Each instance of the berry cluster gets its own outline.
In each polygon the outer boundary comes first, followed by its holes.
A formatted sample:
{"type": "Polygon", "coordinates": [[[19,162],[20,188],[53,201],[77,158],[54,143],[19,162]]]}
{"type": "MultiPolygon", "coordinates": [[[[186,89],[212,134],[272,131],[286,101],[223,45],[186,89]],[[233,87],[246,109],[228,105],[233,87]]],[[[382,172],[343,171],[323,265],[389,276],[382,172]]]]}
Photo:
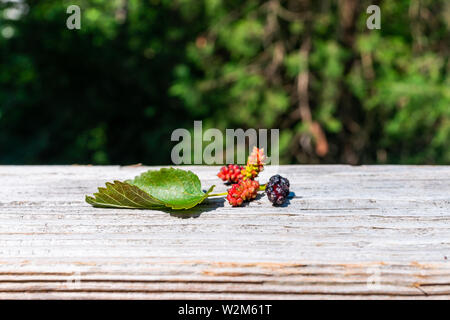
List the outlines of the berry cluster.
{"type": "Polygon", "coordinates": [[[281,205],[285,202],[289,194],[289,189],[290,185],[289,180],[279,175],[276,175],[271,177],[268,183],[267,183],[265,191],[267,195],[269,200],[273,203],[274,206],[281,205]]]}
{"type": "MultiPolygon", "coordinates": [[[[258,190],[260,191],[260,184],[255,179],[264,168],[264,162],[266,158],[264,154],[264,149],[261,149],[254,147],[252,152],[248,158],[246,166],[244,167],[238,165],[232,164],[222,167],[217,176],[227,183],[231,183],[233,184],[227,193],[227,199],[231,206],[235,207],[240,206],[246,201],[250,201],[256,198],[258,190]]],[[[265,189],[269,200],[275,205],[282,205],[286,200],[289,193],[289,181],[279,175],[274,175],[270,180],[265,189]]],[[[261,189],[264,190],[264,185],[261,189]]]]}
{"type": "Polygon", "coordinates": [[[220,172],[216,175],[227,183],[233,183],[232,187],[228,190],[227,197],[228,202],[233,206],[238,206],[242,205],[244,201],[250,201],[255,198],[259,189],[259,183],[255,180],[254,180],[263,169],[265,157],[264,153],[264,149],[261,149],[254,147],[248,159],[245,167],[234,164],[230,164],[221,168],[220,172]]]}
{"type": "Polygon", "coordinates": [[[237,184],[233,184],[231,188],[228,191],[227,199],[230,204],[234,207],[239,206],[245,201],[250,201],[256,198],[257,194],[259,190],[259,184],[257,180],[252,180],[246,179],[248,180],[240,180],[237,184]]]}

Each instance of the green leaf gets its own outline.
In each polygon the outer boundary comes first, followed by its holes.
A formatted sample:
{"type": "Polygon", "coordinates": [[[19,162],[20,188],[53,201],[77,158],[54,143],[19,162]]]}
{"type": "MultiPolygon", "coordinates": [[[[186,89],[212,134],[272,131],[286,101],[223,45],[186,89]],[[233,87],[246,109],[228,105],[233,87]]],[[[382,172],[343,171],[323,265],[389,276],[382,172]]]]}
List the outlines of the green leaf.
{"type": "Polygon", "coordinates": [[[98,192],[94,193],[94,197],[86,196],[86,202],[96,207],[115,208],[161,209],[165,207],[176,209],[188,209],[193,207],[200,203],[208,196],[215,186],[212,186],[205,194],[201,188],[201,183],[197,175],[189,171],[171,168],[164,168],[157,171],[148,171],[143,173],[134,179],[125,182],[115,181],[112,183],[106,183],[106,188],[98,187],[98,192]]]}
{"type": "Polygon", "coordinates": [[[86,202],[96,207],[111,208],[127,208],[150,209],[156,209],[165,207],[163,203],[137,187],[120,181],[114,181],[114,183],[106,182],[106,188],[99,187],[97,193],[94,193],[94,197],[86,196],[86,202]]]}
{"type": "Polygon", "coordinates": [[[197,175],[189,171],[171,168],[163,168],[158,171],[148,171],[143,173],[131,181],[126,182],[135,186],[146,192],[156,199],[164,203],[164,205],[173,209],[189,209],[202,202],[214,188],[214,184],[205,194],[201,188],[201,183],[197,175]]]}

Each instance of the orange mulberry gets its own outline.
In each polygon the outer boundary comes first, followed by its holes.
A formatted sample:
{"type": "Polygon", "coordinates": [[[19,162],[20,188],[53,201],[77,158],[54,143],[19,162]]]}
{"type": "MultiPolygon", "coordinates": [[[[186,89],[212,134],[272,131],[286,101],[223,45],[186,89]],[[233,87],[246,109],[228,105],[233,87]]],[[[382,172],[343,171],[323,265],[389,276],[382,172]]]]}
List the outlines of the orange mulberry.
{"type": "Polygon", "coordinates": [[[233,184],[231,188],[228,191],[227,199],[230,204],[234,207],[242,205],[244,201],[250,201],[256,198],[257,194],[259,190],[259,185],[258,181],[252,180],[240,180],[237,184],[233,184]]]}

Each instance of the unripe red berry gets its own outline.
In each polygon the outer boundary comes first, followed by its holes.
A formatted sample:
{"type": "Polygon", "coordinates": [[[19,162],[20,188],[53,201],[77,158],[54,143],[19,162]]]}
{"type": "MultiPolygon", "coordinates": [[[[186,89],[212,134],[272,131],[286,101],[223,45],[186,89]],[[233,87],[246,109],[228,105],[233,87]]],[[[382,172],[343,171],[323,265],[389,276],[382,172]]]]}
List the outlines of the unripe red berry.
{"type": "Polygon", "coordinates": [[[223,166],[217,176],[224,181],[230,183],[236,183],[243,178],[241,172],[243,169],[243,167],[238,165],[232,164],[230,164],[226,166],[223,166]]]}
{"type": "Polygon", "coordinates": [[[259,183],[254,180],[240,180],[237,184],[233,184],[233,185],[228,191],[227,200],[233,207],[242,205],[244,201],[250,201],[256,198],[259,187],[259,183]]]}

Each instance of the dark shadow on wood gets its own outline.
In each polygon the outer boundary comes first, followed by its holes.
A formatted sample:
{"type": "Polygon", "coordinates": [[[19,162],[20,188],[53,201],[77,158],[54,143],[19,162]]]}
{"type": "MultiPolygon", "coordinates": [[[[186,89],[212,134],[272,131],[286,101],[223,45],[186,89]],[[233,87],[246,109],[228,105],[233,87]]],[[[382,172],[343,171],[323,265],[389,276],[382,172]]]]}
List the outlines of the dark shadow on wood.
{"type": "Polygon", "coordinates": [[[209,212],[213,211],[221,207],[223,207],[226,201],[224,197],[218,197],[216,198],[208,198],[202,203],[192,208],[185,210],[176,210],[178,211],[170,210],[164,210],[171,215],[169,216],[183,219],[194,218],[198,218],[202,213],[209,212]]]}
{"type": "MultiPolygon", "coordinates": [[[[265,196],[266,196],[265,192],[260,192],[260,194],[259,192],[254,200],[259,200],[265,196]]],[[[242,207],[246,207],[250,205],[251,201],[249,202],[247,201],[243,203],[242,207]]]]}
{"type": "Polygon", "coordinates": [[[297,196],[294,192],[290,192],[289,197],[288,195],[288,199],[294,199],[294,198],[298,199],[302,199],[304,197],[302,196],[297,196]]]}
{"type": "Polygon", "coordinates": [[[273,205],[273,206],[282,208],[285,207],[286,207],[290,205],[290,199],[297,198],[302,198],[300,197],[296,197],[295,192],[290,192],[285,202],[281,205],[275,205],[277,206],[273,205]]]}

